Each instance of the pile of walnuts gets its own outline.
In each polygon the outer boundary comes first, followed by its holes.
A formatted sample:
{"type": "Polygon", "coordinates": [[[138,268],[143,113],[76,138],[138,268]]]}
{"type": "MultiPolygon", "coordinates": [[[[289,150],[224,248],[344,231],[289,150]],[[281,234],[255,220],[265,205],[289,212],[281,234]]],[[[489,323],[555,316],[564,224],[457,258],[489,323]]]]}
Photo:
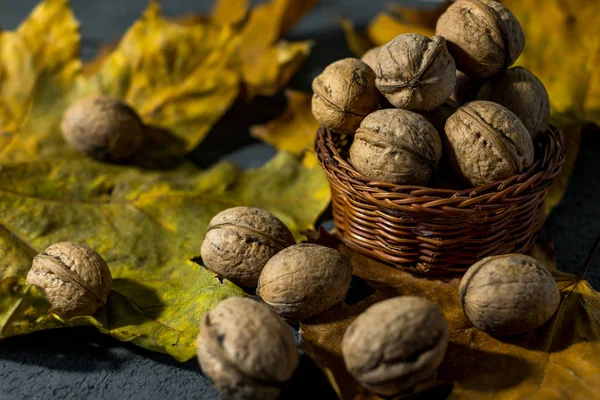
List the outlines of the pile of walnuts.
{"type": "MultiPolygon", "coordinates": [[[[547,129],[550,105],[543,83],[521,66],[509,69],[524,48],[524,36],[518,21],[506,8],[492,0],[458,0],[439,18],[434,38],[406,33],[366,53],[361,60],[349,58],[332,63],[313,81],[312,111],[316,119],[325,127],[338,134],[353,136],[348,161],[358,172],[374,180],[407,185],[426,185],[432,181],[443,154],[458,176],[475,187],[509,177],[531,166],[534,158],[533,141],[547,129]]],[[[216,214],[209,224],[200,250],[204,266],[219,275],[255,292],[259,299],[231,298],[222,301],[201,319],[196,351],[200,365],[225,399],[275,399],[295,372],[299,359],[295,338],[289,324],[308,320],[343,302],[350,288],[353,269],[347,257],[335,249],[308,243],[297,244],[286,224],[265,210],[249,207],[234,207],[216,214]]],[[[400,296],[371,305],[350,324],[342,338],[341,349],[347,371],[361,384],[377,394],[392,396],[409,391],[416,385],[432,378],[445,356],[449,335],[447,321],[439,306],[424,298],[400,296]]],[[[517,335],[545,324],[556,311],[561,297],[550,271],[532,258],[518,253],[485,258],[473,265],[463,277],[458,294],[465,315],[476,328],[494,335],[517,335]]],[[[60,241],[35,257],[26,282],[44,288],[51,304],[51,312],[64,319],[93,314],[108,303],[112,280],[109,267],[99,254],[83,244],[60,241]]],[[[144,140],[145,127],[133,110],[116,99],[95,96],[76,103],[66,112],[61,125],[65,139],[81,152],[103,161],[122,161],[136,153],[144,140]]]]}
{"type": "Polygon", "coordinates": [[[525,40],[520,24],[511,12],[494,0],[460,0],[450,6],[437,22],[436,35],[432,38],[412,33],[399,35],[387,44],[370,50],[361,59],[347,58],[331,63],[313,82],[312,113],[321,125],[338,134],[349,135],[353,138],[348,160],[358,173],[374,180],[403,185],[426,185],[432,183],[444,151],[444,159],[463,183],[477,187],[491,182],[508,178],[527,169],[534,161],[534,140],[546,131],[550,113],[549,99],[543,84],[523,67],[509,68],[522,52],[525,40]]]}

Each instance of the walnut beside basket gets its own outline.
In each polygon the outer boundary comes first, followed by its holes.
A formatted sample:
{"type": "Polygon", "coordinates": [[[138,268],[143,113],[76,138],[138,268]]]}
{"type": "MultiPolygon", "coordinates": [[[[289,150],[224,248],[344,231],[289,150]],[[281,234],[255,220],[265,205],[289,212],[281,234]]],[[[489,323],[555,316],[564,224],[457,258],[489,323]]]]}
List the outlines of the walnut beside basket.
{"type": "Polygon", "coordinates": [[[322,127],[316,132],[315,151],[319,161],[326,173],[331,187],[333,215],[337,234],[345,245],[373,258],[403,269],[436,275],[462,272],[475,262],[486,256],[516,252],[523,253],[530,249],[545,219],[544,204],[548,188],[561,169],[564,158],[564,142],[562,134],[556,127],[550,126],[547,132],[535,143],[536,157],[532,166],[525,172],[481,187],[457,191],[416,186],[399,185],[372,180],[359,173],[346,161],[351,139],[333,133],[322,127]]]}

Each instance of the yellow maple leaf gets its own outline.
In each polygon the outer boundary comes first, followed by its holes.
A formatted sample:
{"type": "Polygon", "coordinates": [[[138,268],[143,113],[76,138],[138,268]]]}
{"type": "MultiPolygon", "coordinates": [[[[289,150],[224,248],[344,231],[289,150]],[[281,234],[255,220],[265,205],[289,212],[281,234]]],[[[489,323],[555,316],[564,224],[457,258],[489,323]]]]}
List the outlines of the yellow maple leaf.
{"type": "Polygon", "coordinates": [[[244,84],[250,93],[272,95],[281,89],[309,54],[311,42],[290,42],[279,40],[280,36],[309,9],[310,4],[299,7],[293,0],[273,0],[249,10],[246,2],[237,0],[219,0],[211,17],[194,18],[185,23],[170,20],[162,16],[158,2],[152,1],[142,16],[127,32],[116,47],[94,62],[84,75],[79,57],[79,26],[66,0],[43,0],[15,32],[0,32],[0,134],[0,160],[9,161],[48,157],[67,156],[72,153],[60,136],[58,123],[65,108],[76,99],[86,95],[102,93],[123,99],[135,108],[146,124],[161,128],[179,142],[180,156],[194,148],[237,98],[244,84]]]}

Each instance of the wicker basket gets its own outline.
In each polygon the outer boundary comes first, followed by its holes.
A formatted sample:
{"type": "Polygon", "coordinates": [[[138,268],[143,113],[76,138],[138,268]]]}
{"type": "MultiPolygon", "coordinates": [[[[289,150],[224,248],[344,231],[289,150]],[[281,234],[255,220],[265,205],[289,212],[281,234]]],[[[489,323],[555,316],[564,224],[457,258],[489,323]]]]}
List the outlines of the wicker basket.
{"type": "Polygon", "coordinates": [[[552,125],[536,144],[536,160],[528,170],[521,174],[474,189],[454,190],[392,184],[373,180],[360,174],[346,161],[350,143],[349,138],[334,134],[322,127],[317,132],[315,150],[320,163],[327,175],[331,187],[333,213],[337,234],[346,245],[364,254],[397,267],[423,273],[440,275],[465,271],[471,264],[486,256],[516,252],[523,253],[530,249],[545,219],[544,203],[548,187],[561,168],[564,158],[564,143],[562,133],[552,125]]]}

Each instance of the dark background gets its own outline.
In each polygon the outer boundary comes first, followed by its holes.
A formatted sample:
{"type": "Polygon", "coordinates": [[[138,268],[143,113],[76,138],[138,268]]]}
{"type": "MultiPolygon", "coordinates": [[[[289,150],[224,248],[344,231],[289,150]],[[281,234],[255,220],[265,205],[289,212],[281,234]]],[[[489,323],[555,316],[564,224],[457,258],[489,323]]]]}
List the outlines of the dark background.
{"type": "MultiPolygon", "coordinates": [[[[42,332],[22,337],[9,338],[0,342],[0,399],[154,399],[219,399],[217,395],[194,361],[181,364],[165,355],[154,353],[100,334],[92,328],[75,328],[42,332]]],[[[550,215],[543,234],[554,241],[559,268],[568,272],[579,272],[600,229],[600,163],[597,159],[600,154],[600,132],[596,126],[584,131],[580,154],[564,200],[550,215]]],[[[336,20],[342,16],[350,18],[360,26],[365,25],[386,3],[382,0],[321,0],[317,8],[290,32],[289,39],[313,39],[317,43],[311,56],[290,85],[296,89],[309,90],[311,80],[326,64],[351,55],[336,20]]],[[[274,155],[274,149],[250,139],[247,130],[249,125],[270,119],[284,108],[283,96],[272,99],[257,98],[250,106],[238,102],[231,112],[236,118],[224,118],[191,156],[203,168],[221,159],[226,159],[245,167],[257,167],[274,155]]],[[[147,0],[71,0],[74,11],[82,26],[82,58],[90,59],[102,43],[116,40],[140,14],[147,4],[147,0]]],[[[302,356],[301,364],[283,398],[334,398],[333,393],[316,367],[306,356],[302,356]]],[[[4,29],[14,29],[36,4],[36,0],[0,0],[0,26],[4,29]]],[[[209,11],[213,0],[162,0],[163,12],[170,17],[196,11],[209,11]]],[[[596,289],[600,289],[600,259],[596,261],[587,277],[596,289]]],[[[424,2],[433,5],[435,1],[424,2]]]]}

